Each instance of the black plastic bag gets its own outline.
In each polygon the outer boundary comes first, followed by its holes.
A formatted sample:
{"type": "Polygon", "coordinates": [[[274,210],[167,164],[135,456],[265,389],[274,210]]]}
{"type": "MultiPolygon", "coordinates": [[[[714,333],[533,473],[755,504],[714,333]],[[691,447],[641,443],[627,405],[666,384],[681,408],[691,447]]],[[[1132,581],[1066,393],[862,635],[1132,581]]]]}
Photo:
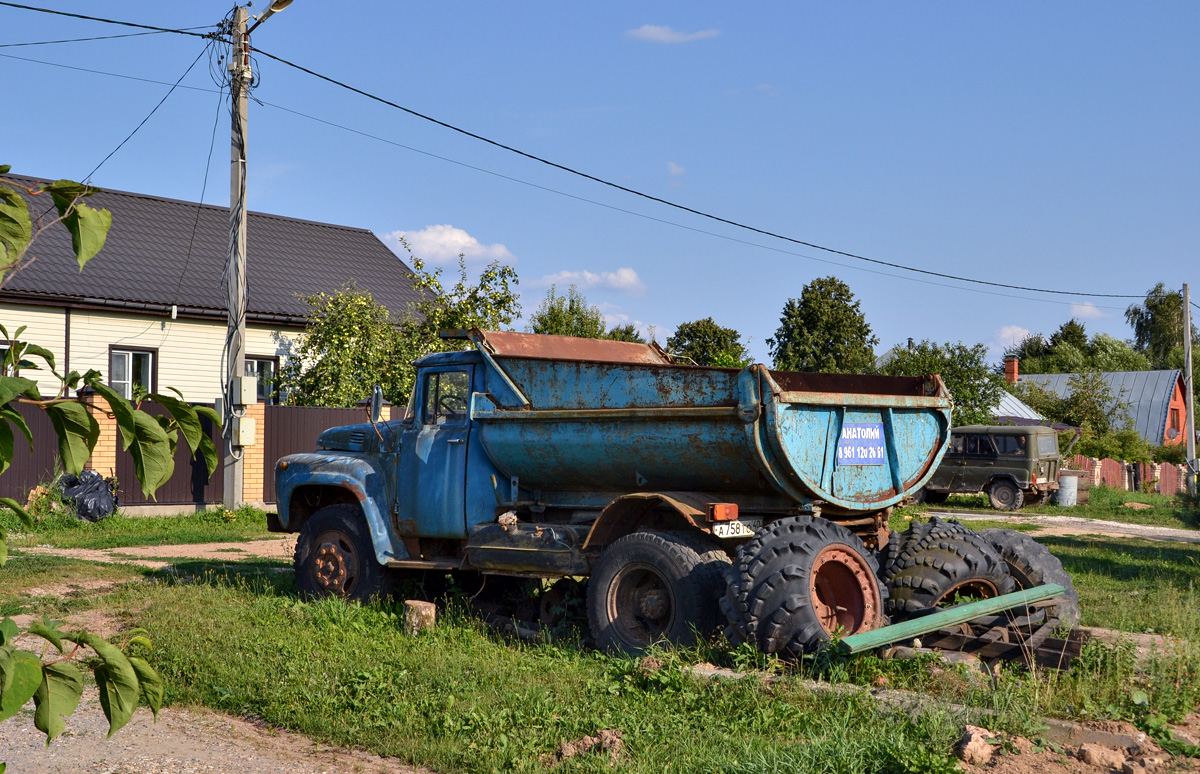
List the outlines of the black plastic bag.
{"type": "Polygon", "coordinates": [[[77,518],[91,522],[96,522],[112,514],[115,510],[118,503],[112,481],[104,478],[95,470],[85,470],[78,476],[68,473],[59,479],[58,484],[64,499],[73,502],[77,518]]]}

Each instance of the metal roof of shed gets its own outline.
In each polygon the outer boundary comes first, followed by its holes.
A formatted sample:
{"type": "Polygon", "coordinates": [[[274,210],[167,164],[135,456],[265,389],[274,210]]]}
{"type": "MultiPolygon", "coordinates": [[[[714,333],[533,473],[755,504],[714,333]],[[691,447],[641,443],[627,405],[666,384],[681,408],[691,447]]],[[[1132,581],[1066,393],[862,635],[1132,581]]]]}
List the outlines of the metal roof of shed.
{"type": "MultiPolygon", "coordinates": [[[[1180,379],[1180,370],[1102,372],[1101,375],[1110,387],[1117,401],[1125,402],[1128,406],[1134,429],[1150,443],[1161,446],[1167,421],[1169,404],[1176,385],[1180,379]]],[[[1037,383],[1060,397],[1070,394],[1069,381],[1075,374],[1021,374],[1017,381],[1037,383]]]]}
{"type": "MultiPolygon", "coordinates": [[[[225,317],[226,284],[222,277],[228,252],[229,208],[129,192],[104,189],[86,200],[89,206],[111,210],[114,219],[103,250],[79,272],[66,228],[45,230],[32,249],[40,258],[11,278],[1,296],[6,300],[113,308],[152,313],[168,313],[174,304],[182,316],[225,317]]],[[[247,229],[247,319],[300,326],[311,310],[301,297],[321,292],[332,293],[351,280],[395,314],[404,315],[421,296],[412,286],[410,268],[369,230],[250,211],[247,229]]],[[[49,194],[26,198],[35,217],[49,209],[48,218],[55,215],[49,194]]],[[[9,174],[10,180],[30,186],[47,181],[9,174]]]]}

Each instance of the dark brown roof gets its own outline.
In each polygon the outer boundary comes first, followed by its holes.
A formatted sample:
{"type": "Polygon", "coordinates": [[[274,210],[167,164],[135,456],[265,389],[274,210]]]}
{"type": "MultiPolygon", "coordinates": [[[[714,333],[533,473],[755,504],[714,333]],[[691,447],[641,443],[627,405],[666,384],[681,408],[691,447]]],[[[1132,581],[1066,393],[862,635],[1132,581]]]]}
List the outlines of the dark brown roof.
{"type": "MultiPolygon", "coordinates": [[[[113,223],[103,250],[79,273],[66,230],[57,226],[44,232],[31,249],[38,260],[11,278],[0,295],[6,300],[23,300],[54,304],[109,307],[154,313],[168,312],[174,304],[181,316],[224,317],[226,286],[222,276],[228,249],[229,208],[120,191],[104,190],[88,199],[88,205],[112,211],[113,223]]],[[[397,315],[404,315],[419,298],[411,283],[412,270],[368,230],[249,212],[247,229],[247,319],[278,324],[301,324],[311,308],[299,297],[320,292],[333,292],[350,279],[397,315]]],[[[29,199],[31,212],[36,217],[50,207],[47,220],[55,216],[48,194],[29,199]]],[[[43,181],[9,175],[14,182],[32,185],[43,181]]]]}

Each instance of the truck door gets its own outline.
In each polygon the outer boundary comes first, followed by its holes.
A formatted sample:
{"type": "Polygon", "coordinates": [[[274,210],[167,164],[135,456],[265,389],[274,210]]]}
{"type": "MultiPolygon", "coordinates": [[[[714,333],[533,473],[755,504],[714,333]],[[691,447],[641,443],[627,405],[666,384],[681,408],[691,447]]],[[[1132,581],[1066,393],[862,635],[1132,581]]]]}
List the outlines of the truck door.
{"type": "Polygon", "coordinates": [[[403,473],[401,486],[409,490],[401,494],[401,518],[415,520],[420,537],[465,538],[466,534],[464,501],[470,428],[468,412],[471,368],[466,366],[422,370],[419,401],[412,429],[407,432],[401,465],[403,473]]]}

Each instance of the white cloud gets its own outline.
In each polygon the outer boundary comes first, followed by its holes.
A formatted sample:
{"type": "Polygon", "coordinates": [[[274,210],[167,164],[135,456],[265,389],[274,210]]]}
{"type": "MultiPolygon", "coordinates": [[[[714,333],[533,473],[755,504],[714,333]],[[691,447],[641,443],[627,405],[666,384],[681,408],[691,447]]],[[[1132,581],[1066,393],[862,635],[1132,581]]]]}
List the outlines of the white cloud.
{"type": "Polygon", "coordinates": [[[655,43],[674,44],[685,43],[714,37],[720,34],[720,30],[714,29],[708,29],[690,33],[678,31],[668,26],[651,25],[647,24],[639,28],[627,31],[624,36],[631,39],[655,43]]]}
{"type": "Polygon", "coordinates": [[[1028,329],[1016,324],[1002,327],[996,332],[996,340],[988,344],[989,356],[997,360],[1001,359],[1007,350],[1011,349],[1032,332],[1028,329]]]}
{"type": "Polygon", "coordinates": [[[637,331],[648,341],[657,340],[662,327],[658,325],[635,318],[626,312],[624,308],[611,303],[604,302],[597,305],[603,316],[606,327],[610,329],[632,323],[637,331]]]}
{"type": "Polygon", "coordinates": [[[770,84],[760,84],[755,87],[755,90],[769,97],[773,97],[777,96],[777,88],[770,84]]]}
{"type": "Polygon", "coordinates": [[[682,176],[687,170],[682,166],[673,162],[667,162],[667,167],[669,175],[674,176],[682,176]]]}
{"type": "Polygon", "coordinates": [[[399,230],[384,235],[383,241],[399,253],[401,237],[407,242],[414,255],[430,263],[455,263],[461,253],[469,261],[491,261],[496,260],[511,264],[517,260],[504,244],[497,243],[485,245],[462,229],[447,224],[430,226],[418,231],[399,230]]]}
{"type": "Polygon", "coordinates": [[[1072,316],[1084,319],[1098,319],[1108,316],[1098,308],[1091,302],[1085,302],[1081,304],[1071,303],[1071,312],[1072,316]]]}
{"type": "Polygon", "coordinates": [[[634,269],[626,267],[612,272],[607,271],[598,273],[587,271],[561,271],[541,278],[537,284],[564,286],[575,285],[581,289],[594,288],[611,289],[630,295],[641,295],[646,291],[646,287],[634,269]]]}

